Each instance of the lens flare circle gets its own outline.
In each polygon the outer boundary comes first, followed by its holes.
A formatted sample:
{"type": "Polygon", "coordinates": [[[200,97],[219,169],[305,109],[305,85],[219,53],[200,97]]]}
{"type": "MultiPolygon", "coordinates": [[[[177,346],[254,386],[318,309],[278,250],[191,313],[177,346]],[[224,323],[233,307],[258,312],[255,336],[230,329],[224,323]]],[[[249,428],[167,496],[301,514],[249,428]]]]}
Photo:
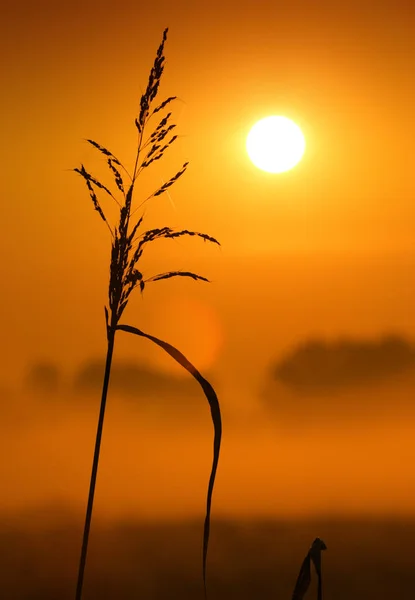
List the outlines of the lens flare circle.
{"type": "Polygon", "coordinates": [[[300,127],[289,118],[282,116],[269,116],[257,122],[251,129],[247,137],[246,143],[246,147],[249,158],[255,166],[264,171],[271,173],[281,173],[292,169],[302,159],[305,149],[305,139],[300,127]]]}

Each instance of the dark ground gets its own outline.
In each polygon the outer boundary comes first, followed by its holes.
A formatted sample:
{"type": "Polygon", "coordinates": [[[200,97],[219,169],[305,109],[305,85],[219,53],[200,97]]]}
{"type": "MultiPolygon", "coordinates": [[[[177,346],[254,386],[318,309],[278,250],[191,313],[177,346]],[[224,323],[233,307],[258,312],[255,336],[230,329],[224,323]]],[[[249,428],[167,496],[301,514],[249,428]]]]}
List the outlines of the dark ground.
{"type": "MultiPolygon", "coordinates": [[[[213,518],[208,573],[208,590],[211,600],[249,599],[262,600],[290,599],[301,564],[314,538],[321,537],[329,548],[323,555],[323,594],[325,600],[413,600],[415,596],[415,522],[388,519],[374,520],[264,521],[232,522],[213,518]]],[[[183,600],[203,598],[201,571],[201,542],[203,518],[196,522],[144,524],[130,522],[107,524],[93,521],[84,589],[84,600],[177,599],[183,600]]],[[[2,517],[0,528],[1,571],[0,576],[0,598],[6,600],[72,600],[74,595],[83,521],[83,517],[46,511],[13,517],[2,517]]],[[[307,598],[315,598],[315,574],[307,598]]]]}

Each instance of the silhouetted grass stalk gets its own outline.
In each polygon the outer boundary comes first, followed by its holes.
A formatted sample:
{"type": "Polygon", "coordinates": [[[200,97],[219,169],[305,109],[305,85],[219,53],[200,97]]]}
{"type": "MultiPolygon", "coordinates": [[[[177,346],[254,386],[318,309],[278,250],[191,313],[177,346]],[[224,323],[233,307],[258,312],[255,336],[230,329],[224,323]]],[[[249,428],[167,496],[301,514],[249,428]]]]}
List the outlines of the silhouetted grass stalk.
{"type": "Polygon", "coordinates": [[[86,561],[88,544],[90,527],[92,516],[93,505],[99,458],[101,442],[104,420],[106,403],[110,374],[113,352],[115,337],[114,332],[108,339],[108,345],[103,385],[101,401],[97,429],[89,491],[83,537],[78,577],[76,593],[76,599],[80,600],[82,596],[83,583],[86,561]]]}
{"type": "Polygon", "coordinates": [[[292,600],[303,600],[304,597],[309,587],[311,580],[311,562],[313,562],[318,579],[317,600],[322,600],[322,585],[321,562],[321,552],[327,549],[326,545],[320,538],[316,538],[313,543],[303,562],[297,579],[292,598],[292,600]]]}
{"type": "Polygon", "coordinates": [[[136,268],[146,246],[152,241],[162,238],[172,239],[184,236],[197,236],[206,241],[220,245],[216,239],[206,234],[187,230],[175,231],[168,227],[153,229],[138,233],[144,218],[143,214],[131,227],[130,219],[145,202],[168,191],[169,187],[185,172],[188,163],[184,164],[181,169],[133,210],[132,205],[135,182],[142,170],[161,158],[178,136],[174,135],[167,141],[167,137],[176,126],[170,123],[171,111],[162,119],[145,142],[144,135],[148,120],[177,98],[169,97],[150,112],[153,102],[157,95],[160,81],[164,68],[164,44],[168,35],[165,29],[150,75],[146,91],[141,98],[139,116],[134,120],[138,133],[138,145],[133,174],[129,174],[121,162],[107,149],[92,140],[86,140],[104,155],[118,190],[122,196],[122,203],[118,201],[109,188],[87,172],[83,165],[75,169],[84,179],[95,208],[109,229],[112,239],[109,290],[109,309],[105,307],[107,338],[107,355],[89,490],[75,599],[81,600],[88,545],[106,404],[116,332],[120,330],[149,339],[163,349],[188,371],[199,382],[209,403],[214,427],[213,455],[212,466],[208,485],[203,540],[202,562],[204,593],[206,598],[206,565],[210,527],[211,503],[220,450],[222,428],[220,407],[216,393],[210,384],[181,352],[171,345],[132,326],[119,323],[132,291],[138,286],[142,294],[147,283],[176,277],[189,277],[195,280],[209,281],[204,277],[189,271],[170,271],[144,279],[143,274],[136,268]],[[100,205],[96,192],[97,188],[116,202],[120,209],[118,226],[111,228],[100,205]],[[121,168],[130,180],[127,192],[121,172],[121,168]],[[141,157],[147,147],[147,152],[141,157]]]}

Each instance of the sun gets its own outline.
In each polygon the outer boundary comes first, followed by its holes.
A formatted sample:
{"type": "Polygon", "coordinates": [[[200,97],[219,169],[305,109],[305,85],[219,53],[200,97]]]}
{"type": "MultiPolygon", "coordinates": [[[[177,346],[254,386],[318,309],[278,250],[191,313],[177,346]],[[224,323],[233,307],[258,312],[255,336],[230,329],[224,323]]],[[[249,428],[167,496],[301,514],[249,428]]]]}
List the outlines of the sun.
{"type": "Polygon", "coordinates": [[[262,170],[272,173],[281,173],[292,169],[301,159],[305,150],[305,139],[300,127],[287,117],[281,116],[269,116],[257,122],[251,129],[247,137],[246,144],[247,153],[253,164],[262,170]]]}

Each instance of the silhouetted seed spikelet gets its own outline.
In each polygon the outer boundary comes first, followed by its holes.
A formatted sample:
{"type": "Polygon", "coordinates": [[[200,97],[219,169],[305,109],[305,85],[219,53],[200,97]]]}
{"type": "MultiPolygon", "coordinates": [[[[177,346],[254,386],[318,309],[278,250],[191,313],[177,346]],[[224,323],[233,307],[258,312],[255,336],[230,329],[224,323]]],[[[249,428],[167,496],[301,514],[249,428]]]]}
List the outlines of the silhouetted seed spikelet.
{"type": "Polygon", "coordinates": [[[156,139],[157,142],[160,142],[164,140],[164,139],[170,131],[176,127],[176,125],[174,124],[172,124],[167,127],[167,128],[162,130],[158,135],[156,139]]]}
{"type": "Polygon", "coordinates": [[[120,240],[122,244],[124,244],[126,240],[126,236],[128,223],[127,224],[128,218],[128,210],[126,205],[125,205],[121,207],[120,213],[119,232],[120,236],[120,240]]]}
{"type": "Polygon", "coordinates": [[[161,137],[163,140],[169,132],[176,127],[176,124],[171,124],[164,130],[159,135],[158,140],[160,141],[161,137]]]}
{"type": "Polygon", "coordinates": [[[164,55],[163,57],[164,44],[167,38],[168,27],[163,33],[162,41],[158,49],[155,61],[150,73],[149,79],[146,91],[142,96],[140,102],[140,112],[139,117],[134,121],[140,134],[142,133],[146,119],[149,113],[149,108],[151,103],[157,95],[161,77],[164,69],[164,55]]]}
{"type": "Polygon", "coordinates": [[[116,200],[110,190],[98,180],[91,175],[91,174],[87,172],[83,165],[81,165],[81,169],[74,168],[74,172],[75,171],[82,175],[87,182],[91,182],[97,187],[100,189],[104,190],[109,196],[115,200],[116,200]]]}
{"type": "Polygon", "coordinates": [[[128,302],[129,297],[132,292],[139,283],[143,280],[143,276],[141,272],[136,269],[130,269],[124,279],[122,283],[122,291],[120,299],[120,305],[118,315],[119,318],[122,313],[128,302]]]}
{"type": "Polygon", "coordinates": [[[111,157],[112,161],[119,165],[120,166],[122,166],[119,160],[107,149],[94,141],[90,139],[85,140],[88,142],[99,150],[100,152],[109,157],[111,157]]]}
{"type": "Polygon", "coordinates": [[[133,261],[137,261],[139,257],[141,257],[143,246],[147,243],[161,237],[165,236],[165,233],[172,230],[167,227],[160,229],[154,229],[146,231],[142,236],[141,240],[139,242],[136,250],[134,254],[133,261]]]}
{"type": "Polygon", "coordinates": [[[175,97],[170,97],[168,98],[164,101],[157,107],[154,109],[152,114],[154,114],[158,112],[164,108],[167,104],[176,99],[178,98],[174,96],[175,97]]]}
{"type": "Polygon", "coordinates": [[[91,176],[90,179],[91,182],[99,188],[103,190],[109,195],[113,198],[113,195],[109,189],[98,180],[91,176]]]}
{"type": "Polygon", "coordinates": [[[125,301],[120,301],[119,307],[117,313],[117,318],[120,319],[123,313],[123,312],[126,307],[128,303],[128,299],[123,300],[125,301]]]}
{"type": "Polygon", "coordinates": [[[101,208],[99,204],[98,199],[92,186],[91,181],[94,181],[90,174],[86,171],[83,165],[81,165],[81,169],[75,168],[74,171],[78,173],[83,177],[85,181],[95,208],[101,217],[106,223],[110,229],[111,233],[112,233],[111,229],[101,208]]]}
{"type": "Polygon", "coordinates": [[[179,276],[180,277],[189,277],[195,280],[199,280],[209,282],[208,279],[192,272],[182,271],[173,271],[166,273],[157,275],[150,278],[146,280],[146,283],[170,278],[179,276]]]}
{"type": "Polygon", "coordinates": [[[151,148],[147,155],[145,160],[149,159],[160,147],[160,145],[156,143],[154,143],[151,148]]]}
{"type": "Polygon", "coordinates": [[[133,191],[134,189],[134,181],[133,181],[130,186],[126,196],[125,206],[127,211],[128,217],[130,216],[131,207],[133,191]]]}
{"type": "Polygon", "coordinates": [[[156,144],[164,140],[164,139],[170,131],[176,127],[176,124],[171,124],[167,126],[167,127],[157,131],[154,131],[148,143],[151,143],[156,144]]]}
{"type": "Polygon", "coordinates": [[[159,124],[153,132],[145,146],[151,143],[152,146],[141,165],[141,169],[147,167],[155,160],[159,160],[162,156],[164,152],[172,142],[177,136],[174,137],[174,139],[169,141],[167,145],[160,147],[160,142],[162,142],[168,134],[170,132],[176,127],[176,124],[171,124],[166,127],[167,122],[171,115],[169,112],[168,114],[159,124]],[[159,153],[155,155],[156,151],[159,153]]]}
{"type": "Polygon", "coordinates": [[[135,264],[142,255],[144,247],[148,243],[160,238],[172,239],[187,235],[201,237],[204,241],[208,241],[216,244],[220,246],[220,244],[214,237],[202,233],[190,231],[189,230],[175,231],[168,227],[149,230],[143,233],[133,256],[132,263],[135,264]]]}
{"type": "Polygon", "coordinates": [[[144,215],[142,215],[134,226],[131,232],[128,237],[128,243],[131,244],[132,244],[135,235],[138,229],[142,223],[144,218],[144,215]]]}
{"type": "Polygon", "coordinates": [[[114,175],[115,182],[119,190],[124,194],[123,180],[120,173],[113,164],[113,160],[109,157],[108,162],[109,168],[111,169],[114,175]]]}
{"type": "Polygon", "coordinates": [[[181,170],[177,172],[174,176],[160,187],[153,195],[154,196],[158,196],[165,192],[176,180],[184,174],[189,163],[187,161],[183,166],[181,170]]]}
{"type": "Polygon", "coordinates": [[[158,238],[160,237],[164,237],[169,233],[174,231],[170,228],[168,227],[165,227],[161,228],[155,228],[147,231],[143,233],[143,235],[142,239],[139,244],[143,245],[143,244],[158,238]]]}
{"type": "Polygon", "coordinates": [[[163,154],[164,153],[161,153],[156,156],[152,157],[149,161],[145,162],[141,165],[142,168],[146,168],[155,161],[156,161],[162,158],[163,154]]]}
{"type": "Polygon", "coordinates": [[[220,243],[214,238],[206,234],[201,233],[187,230],[180,230],[182,231],[168,233],[164,236],[167,238],[176,238],[184,235],[195,236],[201,237],[204,241],[209,241],[216,244],[220,246],[220,243]]]}
{"type": "Polygon", "coordinates": [[[166,125],[169,118],[170,118],[172,114],[170,111],[160,122],[151,135],[150,138],[153,138],[157,136],[159,131],[166,125]]]}
{"type": "Polygon", "coordinates": [[[149,166],[151,163],[162,158],[166,149],[170,146],[167,144],[162,147],[157,146],[157,153],[154,157],[153,155],[148,161],[147,159],[142,163],[141,168],[145,168],[149,166]]]}
{"type": "Polygon", "coordinates": [[[142,279],[143,279],[143,274],[136,269],[132,269],[131,273],[128,273],[125,279],[125,283],[132,283],[133,285],[142,279]]]}

